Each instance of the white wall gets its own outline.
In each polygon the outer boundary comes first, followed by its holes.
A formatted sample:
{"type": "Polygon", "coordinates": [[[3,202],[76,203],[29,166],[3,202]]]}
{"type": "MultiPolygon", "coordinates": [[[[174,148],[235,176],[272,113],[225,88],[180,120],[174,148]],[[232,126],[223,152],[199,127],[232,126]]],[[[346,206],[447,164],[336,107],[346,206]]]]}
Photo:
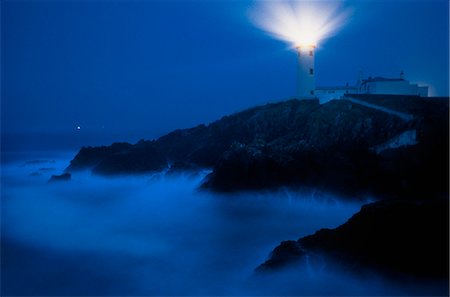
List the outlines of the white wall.
{"type": "Polygon", "coordinates": [[[297,48],[298,52],[298,64],[297,87],[297,95],[299,99],[315,99],[315,78],[314,57],[315,55],[314,46],[303,46],[297,48]]]}
{"type": "Polygon", "coordinates": [[[375,81],[366,83],[366,88],[360,91],[362,92],[360,93],[379,94],[406,95],[419,95],[424,97],[428,96],[428,87],[420,87],[416,84],[410,84],[410,82],[406,80],[402,81],[375,81]]]}

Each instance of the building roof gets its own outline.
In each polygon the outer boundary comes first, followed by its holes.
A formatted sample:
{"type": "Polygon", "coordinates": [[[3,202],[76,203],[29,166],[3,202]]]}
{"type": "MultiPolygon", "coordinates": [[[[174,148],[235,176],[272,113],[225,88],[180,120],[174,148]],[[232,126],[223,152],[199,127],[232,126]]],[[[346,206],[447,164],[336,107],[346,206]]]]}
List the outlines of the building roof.
{"type": "Polygon", "coordinates": [[[355,90],[359,89],[355,86],[319,86],[321,87],[316,87],[316,90],[355,90]]]}
{"type": "Polygon", "coordinates": [[[362,83],[373,82],[379,82],[396,81],[404,81],[404,79],[402,78],[392,78],[376,77],[372,78],[372,77],[367,78],[369,79],[364,79],[363,78],[362,83]]]}

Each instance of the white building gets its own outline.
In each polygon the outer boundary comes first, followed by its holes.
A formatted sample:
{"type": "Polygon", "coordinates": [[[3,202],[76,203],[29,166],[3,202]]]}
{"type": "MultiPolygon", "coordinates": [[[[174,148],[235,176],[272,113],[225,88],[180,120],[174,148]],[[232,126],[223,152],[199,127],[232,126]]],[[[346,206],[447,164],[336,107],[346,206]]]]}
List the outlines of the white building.
{"type": "Polygon", "coordinates": [[[321,102],[325,102],[334,99],[339,99],[346,94],[372,94],[395,95],[411,95],[415,96],[428,97],[428,86],[420,86],[417,84],[413,84],[409,81],[404,79],[403,71],[398,78],[370,77],[367,79],[360,79],[356,85],[357,86],[349,86],[348,84],[345,86],[323,87],[317,87],[315,90],[316,97],[320,99],[321,102]]]}
{"type": "Polygon", "coordinates": [[[369,77],[368,79],[362,80],[358,87],[358,93],[363,94],[378,94],[401,95],[412,95],[424,97],[428,97],[428,86],[420,86],[417,84],[412,84],[407,80],[405,80],[402,72],[400,78],[389,78],[377,77],[373,78],[369,77]]]}
{"type": "Polygon", "coordinates": [[[311,45],[306,46],[297,46],[298,58],[298,62],[297,85],[297,95],[299,99],[315,99],[315,71],[314,66],[315,46],[311,45]]]}

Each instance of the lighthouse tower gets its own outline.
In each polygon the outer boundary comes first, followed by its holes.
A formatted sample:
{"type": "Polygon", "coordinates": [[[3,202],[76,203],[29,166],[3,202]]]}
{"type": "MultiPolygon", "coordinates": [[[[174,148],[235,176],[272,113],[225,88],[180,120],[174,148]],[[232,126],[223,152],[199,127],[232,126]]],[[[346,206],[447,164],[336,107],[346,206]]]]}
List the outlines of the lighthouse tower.
{"type": "Polygon", "coordinates": [[[315,70],[314,66],[315,46],[313,45],[302,45],[297,47],[298,57],[298,63],[297,86],[297,93],[298,99],[315,99],[315,70]]]}

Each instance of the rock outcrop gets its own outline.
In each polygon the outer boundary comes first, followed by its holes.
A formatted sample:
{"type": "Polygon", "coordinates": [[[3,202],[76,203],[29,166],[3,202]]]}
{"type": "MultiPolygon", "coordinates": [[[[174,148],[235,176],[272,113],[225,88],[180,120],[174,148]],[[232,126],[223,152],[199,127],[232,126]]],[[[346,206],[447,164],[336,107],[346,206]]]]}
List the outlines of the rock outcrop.
{"type": "Polygon", "coordinates": [[[201,125],[188,129],[177,130],[150,142],[142,140],[135,144],[117,143],[110,146],[82,148],[67,168],[67,172],[88,168],[97,174],[136,174],[169,169],[172,174],[178,168],[213,168],[212,172],[207,178],[202,188],[225,192],[276,188],[280,186],[306,186],[319,187],[353,197],[367,195],[402,197],[413,194],[418,197],[430,189],[423,181],[431,182],[436,195],[447,193],[448,143],[448,116],[444,111],[448,110],[448,100],[426,101],[418,97],[404,97],[400,100],[407,100],[416,108],[407,109],[408,114],[414,114],[414,120],[405,121],[398,117],[344,100],[334,100],[322,105],[314,100],[293,100],[256,107],[223,118],[208,125],[201,125]],[[381,150],[374,150],[407,133],[415,130],[415,141],[406,145],[385,147],[381,150]]]}
{"type": "Polygon", "coordinates": [[[307,256],[311,258],[320,257],[331,265],[339,265],[351,272],[360,273],[370,269],[393,275],[402,276],[406,275],[429,278],[448,278],[448,251],[449,247],[448,208],[448,198],[428,201],[382,201],[364,205],[359,212],[342,225],[334,229],[322,229],[312,235],[301,238],[299,240],[282,242],[271,254],[268,260],[256,269],[260,272],[276,270],[288,265],[298,263],[307,256]]]}
{"type": "Polygon", "coordinates": [[[276,188],[282,186],[307,186],[339,193],[354,198],[370,195],[385,200],[365,206],[346,223],[335,229],[324,229],[296,241],[286,241],[274,250],[268,260],[257,269],[261,271],[271,270],[307,259],[322,257],[358,273],[367,267],[400,275],[404,274],[425,277],[448,277],[448,186],[449,142],[448,99],[425,99],[414,96],[361,96],[357,99],[369,102],[366,106],[346,100],[334,100],[322,105],[316,100],[293,100],[256,107],[223,118],[210,124],[174,131],[156,140],[148,141],[142,140],[135,144],[117,143],[107,146],[82,148],[71,162],[66,172],[88,169],[95,173],[104,175],[133,174],[166,170],[170,174],[180,171],[213,168],[201,187],[215,191],[227,192],[276,188]],[[379,103],[392,110],[411,115],[408,119],[368,107],[379,103]]]}

